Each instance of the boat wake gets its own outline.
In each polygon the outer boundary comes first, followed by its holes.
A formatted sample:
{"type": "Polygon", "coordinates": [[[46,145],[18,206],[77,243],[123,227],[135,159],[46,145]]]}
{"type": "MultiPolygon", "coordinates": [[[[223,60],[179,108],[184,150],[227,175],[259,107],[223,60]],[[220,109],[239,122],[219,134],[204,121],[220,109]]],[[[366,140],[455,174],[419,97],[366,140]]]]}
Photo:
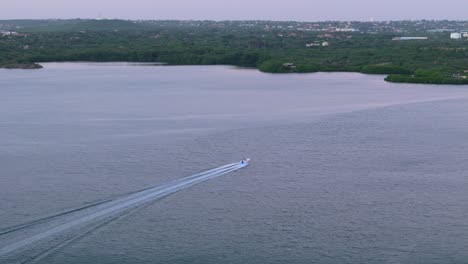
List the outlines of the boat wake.
{"type": "Polygon", "coordinates": [[[0,263],[23,263],[34,262],[65,246],[99,228],[148,205],[157,200],[202,182],[215,178],[242,168],[249,164],[245,162],[229,164],[173,181],[167,184],[145,189],[140,191],[128,194],[112,199],[103,201],[62,212],[39,219],[0,230],[0,263]]]}

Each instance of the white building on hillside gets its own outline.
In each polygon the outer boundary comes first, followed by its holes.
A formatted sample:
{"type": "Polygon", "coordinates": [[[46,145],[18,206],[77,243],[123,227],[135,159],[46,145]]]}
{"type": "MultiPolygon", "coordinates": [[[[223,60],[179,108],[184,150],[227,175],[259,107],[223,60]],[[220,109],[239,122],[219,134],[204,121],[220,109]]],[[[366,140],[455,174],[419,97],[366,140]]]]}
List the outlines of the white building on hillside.
{"type": "Polygon", "coordinates": [[[451,39],[461,39],[462,37],[461,33],[451,33],[450,36],[451,39]]]}
{"type": "Polygon", "coordinates": [[[412,40],[426,40],[429,38],[427,37],[396,37],[392,38],[392,40],[397,41],[412,40]]]}

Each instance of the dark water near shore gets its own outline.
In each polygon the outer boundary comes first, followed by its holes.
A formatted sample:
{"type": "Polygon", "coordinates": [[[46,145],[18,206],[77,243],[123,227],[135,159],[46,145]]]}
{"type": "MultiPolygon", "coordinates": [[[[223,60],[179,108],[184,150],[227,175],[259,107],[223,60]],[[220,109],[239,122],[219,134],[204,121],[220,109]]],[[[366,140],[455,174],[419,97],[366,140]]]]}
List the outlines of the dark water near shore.
{"type": "Polygon", "coordinates": [[[272,75],[250,70],[227,67],[179,67],[82,64],[45,64],[45,69],[34,71],[0,70],[0,229],[59,211],[155,185],[238,160],[246,155],[252,158],[251,166],[172,195],[126,217],[113,222],[43,259],[38,263],[367,263],[468,263],[468,87],[410,85],[385,83],[382,77],[348,73],[324,73],[300,75],[272,75]]]}

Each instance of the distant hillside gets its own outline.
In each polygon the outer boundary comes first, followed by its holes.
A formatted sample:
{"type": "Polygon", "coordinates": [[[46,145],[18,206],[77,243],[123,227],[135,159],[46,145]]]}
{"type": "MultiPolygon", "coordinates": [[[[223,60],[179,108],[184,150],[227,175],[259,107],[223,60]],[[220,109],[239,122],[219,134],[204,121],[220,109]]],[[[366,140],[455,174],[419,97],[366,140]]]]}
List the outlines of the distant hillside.
{"type": "Polygon", "coordinates": [[[263,72],[276,73],[330,71],[347,71],[377,74],[391,74],[386,80],[394,82],[403,82],[468,84],[468,21],[404,21],[382,22],[351,22],[329,21],[312,23],[308,22],[246,21],[205,21],[149,20],[144,21],[74,19],[70,20],[0,20],[0,68],[39,68],[38,62],[63,61],[90,61],[107,62],[112,61],[157,62],[173,65],[233,65],[247,67],[256,67],[263,72]],[[461,38],[452,40],[449,34],[454,31],[460,32],[461,38]],[[422,39],[401,40],[401,36],[425,37],[422,39]]]}
{"type": "Polygon", "coordinates": [[[85,19],[73,19],[71,20],[0,20],[0,29],[5,30],[13,30],[23,32],[66,32],[89,31],[115,31],[138,30],[143,30],[150,25],[133,21],[108,19],[103,20],[85,19]]]}

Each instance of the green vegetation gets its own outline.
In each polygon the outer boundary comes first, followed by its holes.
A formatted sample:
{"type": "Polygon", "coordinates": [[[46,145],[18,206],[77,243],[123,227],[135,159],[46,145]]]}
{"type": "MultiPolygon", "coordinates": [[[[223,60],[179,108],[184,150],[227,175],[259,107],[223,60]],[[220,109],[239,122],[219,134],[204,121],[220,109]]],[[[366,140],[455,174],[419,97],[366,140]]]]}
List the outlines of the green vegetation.
{"type": "Polygon", "coordinates": [[[1,68],[10,69],[38,69],[43,68],[40,64],[34,63],[15,63],[13,64],[6,64],[0,65],[1,68]]]}
{"type": "Polygon", "coordinates": [[[455,41],[449,39],[449,32],[428,32],[428,28],[468,28],[468,22],[432,21],[406,22],[328,22],[312,23],[257,21],[135,21],[113,20],[16,20],[0,21],[0,67],[17,68],[36,68],[35,63],[57,61],[88,61],[105,62],[110,61],[161,62],[173,65],[231,65],[258,68],[261,72],[276,73],[331,71],[347,71],[374,74],[391,74],[385,79],[392,82],[465,84],[468,67],[468,41],[455,41]],[[405,41],[392,41],[392,37],[403,36],[429,36],[429,40],[405,41]],[[353,27],[353,31],[336,29],[353,27]]]}
{"type": "Polygon", "coordinates": [[[284,64],[284,63],[278,60],[267,60],[260,64],[259,69],[260,71],[270,73],[284,73],[291,72],[291,70],[282,64],[284,64]]]}
{"type": "Polygon", "coordinates": [[[414,75],[392,74],[385,78],[386,81],[394,82],[407,83],[416,83],[437,84],[468,84],[468,80],[466,77],[458,76],[448,76],[441,73],[437,71],[429,70],[424,70],[420,69],[415,71],[414,75]]]}
{"type": "Polygon", "coordinates": [[[368,65],[362,67],[361,70],[362,73],[373,74],[412,74],[412,71],[411,71],[400,66],[388,65],[368,65]]]}

